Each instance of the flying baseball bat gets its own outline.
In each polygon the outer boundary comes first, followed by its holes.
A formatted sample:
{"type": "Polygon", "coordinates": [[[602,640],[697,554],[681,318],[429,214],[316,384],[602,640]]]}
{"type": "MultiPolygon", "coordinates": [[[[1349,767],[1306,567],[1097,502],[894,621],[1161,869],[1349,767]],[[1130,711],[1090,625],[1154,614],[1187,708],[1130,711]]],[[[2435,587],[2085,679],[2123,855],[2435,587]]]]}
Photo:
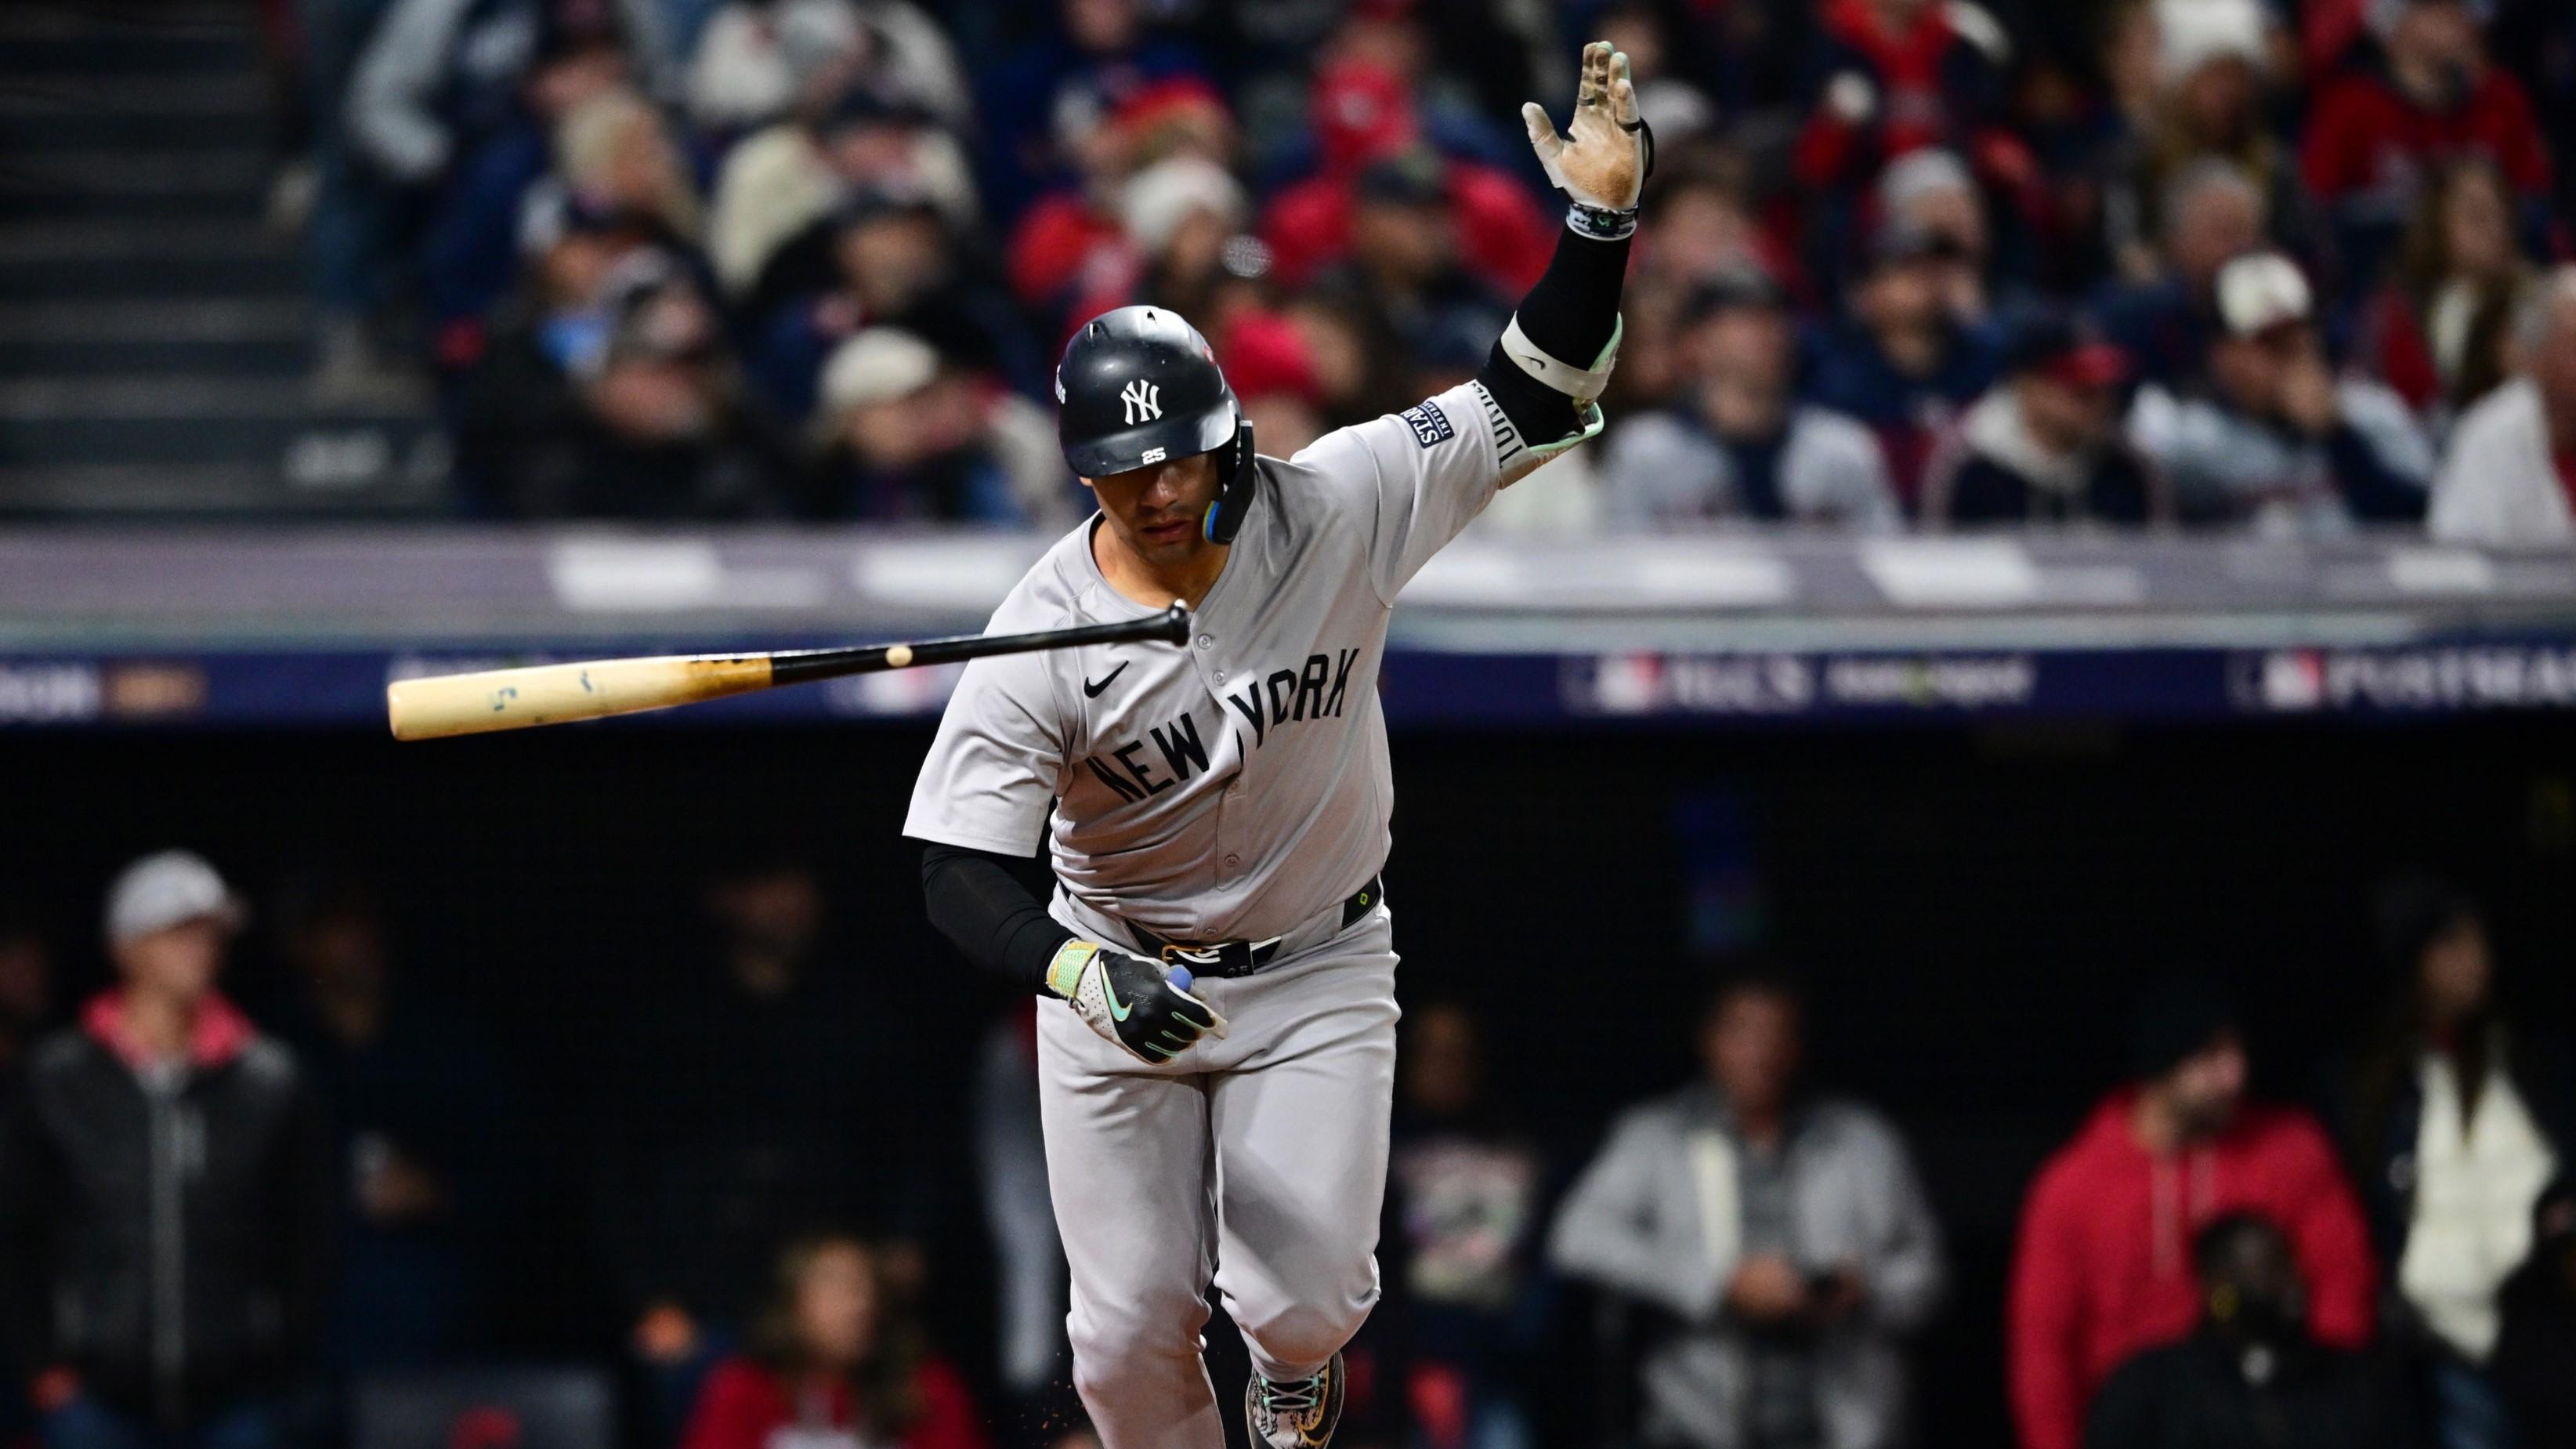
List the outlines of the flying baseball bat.
{"type": "Polygon", "coordinates": [[[1143,641],[1186,642],[1190,627],[1188,611],[1176,602],[1160,614],[1140,619],[1017,634],[960,636],[912,643],[784,651],[736,656],[656,656],[534,666],[398,681],[387,686],[387,706],[392,733],[397,740],[418,740],[521,728],[665,708],[801,682],[1087,644],[1143,641]]]}

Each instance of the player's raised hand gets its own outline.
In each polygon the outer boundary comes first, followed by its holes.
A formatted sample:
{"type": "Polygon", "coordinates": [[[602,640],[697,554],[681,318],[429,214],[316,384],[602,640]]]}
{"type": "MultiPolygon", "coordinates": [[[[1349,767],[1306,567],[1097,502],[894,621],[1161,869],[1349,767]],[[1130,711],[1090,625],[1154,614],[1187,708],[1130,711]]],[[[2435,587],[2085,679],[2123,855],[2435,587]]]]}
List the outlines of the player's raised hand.
{"type": "Polygon", "coordinates": [[[1068,1000],[1077,1015],[1103,1036],[1148,1065],[1164,1064],[1208,1033],[1221,1039],[1227,1034],[1224,1018],[1188,988],[1194,983],[1187,971],[1092,942],[1070,941],[1058,952],[1046,975],[1047,989],[1068,1000]]]}
{"type": "Polygon", "coordinates": [[[1652,138],[1638,112],[1628,58],[1605,41],[1595,41],[1584,47],[1577,103],[1566,135],[1560,136],[1544,108],[1538,102],[1525,103],[1522,113],[1531,142],[1551,181],[1578,205],[1620,213],[1636,209],[1651,164],[1652,138]]]}

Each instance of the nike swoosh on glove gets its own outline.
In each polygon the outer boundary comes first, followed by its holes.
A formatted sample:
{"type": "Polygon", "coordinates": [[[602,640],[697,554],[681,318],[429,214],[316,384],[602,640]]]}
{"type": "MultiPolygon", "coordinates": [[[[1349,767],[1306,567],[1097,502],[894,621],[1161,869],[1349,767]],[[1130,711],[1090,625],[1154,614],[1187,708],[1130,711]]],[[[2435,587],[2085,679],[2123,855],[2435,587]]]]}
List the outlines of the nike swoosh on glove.
{"type": "Polygon", "coordinates": [[[1046,974],[1047,989],[1068,1001],[1077,1015],[1104,1037],[1148,1065],[1163,1065],[1207,1034],[1225,1038],[1226,1020],[1190,989],[1195,982],[1185,967],[1172,967],[1098,943],[1074,940],[1059,949],[1046,974]]]}

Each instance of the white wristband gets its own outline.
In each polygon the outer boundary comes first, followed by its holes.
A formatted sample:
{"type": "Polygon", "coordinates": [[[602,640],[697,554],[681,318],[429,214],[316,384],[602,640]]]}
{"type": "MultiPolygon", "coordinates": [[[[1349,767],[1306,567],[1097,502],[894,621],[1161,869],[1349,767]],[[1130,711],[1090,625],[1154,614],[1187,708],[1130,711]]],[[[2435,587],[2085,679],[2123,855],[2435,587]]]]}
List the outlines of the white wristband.
{"type": "Polygon", "coordinates": [[[1614,331],[1607,345],[1589,368],[1578,367],[1548,355],[1525,335],[1515,314],[1500,337],[1501,350],[1526,374],[1555,391],[1586,403],[1599,399],[1609,384],[1624,329],[1624,318],[1614,320],[1614,331]]]}

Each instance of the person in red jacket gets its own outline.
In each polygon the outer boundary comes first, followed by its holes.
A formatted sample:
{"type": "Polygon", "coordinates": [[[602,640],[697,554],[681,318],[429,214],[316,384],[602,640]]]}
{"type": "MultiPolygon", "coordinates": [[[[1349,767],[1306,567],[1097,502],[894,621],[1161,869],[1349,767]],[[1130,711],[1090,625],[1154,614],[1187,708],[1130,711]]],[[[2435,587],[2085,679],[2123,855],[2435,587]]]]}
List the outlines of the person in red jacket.
{"type": "Polygon", "coordinates": [[[720,1363],[709,1375],[681,1440],[684,1449],[988,1449],[967,1389],[957,1370],[922,1347],[915,1331],[894,1312],[881,1281],[877,1253],[855,1238],[827,1234],[797,1241],[782,1251],[771,1297],[753,1326],[749,1352],[720,1363]]]}
{"type": "MultiPolygon", "coordinates": [[[[1294,290],[1350,253],[1359,201],[1359,179],[1373,164],[1422,151],[1426,135],[1411,88],[1403,73],[1379,58],[1356,55],[1329,59],[1317,67],[1310,94],[1320,166],[1314,175],[1281,189],[1265,207],[1258,226],[1281,284],[1294,290]]],[[[1519,180],[1493,166],[1445,155],[1438,159],[1440,184],[1457,219],[1457,256],[1464,269],[1505,294],[1518,295],[1546,268],[1558,226],[1519,180]]]]}
{"type": "Polygon", "coordinates": [[[2204,986],[2176,984],[2153,996],[2135,1023],[2136,1082],[2106,1098],[2075,1137],[2043,1166],[2024,1205],[2007,1302],[2009,1392],[2021,1449],[2077,1449],[2090,1400],[2114,1367],[2141,1349],[2182,1340],[2195,1328],[2202,1302],[2191,1251],[2194,1232],[2223,1213],[2258,1212],[2285,1231],[2309,1288],[2307,1319],[2315,1339],[2340,1348],[2366,1344],[2373,1326],[2377,1274],[2362,1216],[2325,1131],[2303,1111],[2244,1101],[2247,1060],[2235,1019],[2220,995],[2204,986]]]}
{"type": "Polygon", "coordinates": [[[1808,115],[1792,146],[1791,169],[1797,184],[1815,193],[1864,187],[1887,161],[1925,147],[1946,147],[1966,157],[1982,183],[2009,190],[2032,181],[2036,165],[2027,145],[2007,124],[2004,74],[2011,46],[2002,26],[1981,6],[1958,0],[1823,0],[1817,7],[1817,42],[1807,65],[1808,115]]]}
{"type": "Polygon", "coordinates": [[[2540,218],[2550,186],[2551,158],[2527,93],[2512,75],[2488,62],[2479,25],[2464,0],[2381,0],[2385,64],[2349,73],[2323,88],[2308,123],[2301,156],[2302,177],[2329,214],[2346,271],[2357,286],[2373,282],[2404,221],[2443,163],[2470,156],[2490,161],[2510,187],[2527,222],[2540,218]]]}

